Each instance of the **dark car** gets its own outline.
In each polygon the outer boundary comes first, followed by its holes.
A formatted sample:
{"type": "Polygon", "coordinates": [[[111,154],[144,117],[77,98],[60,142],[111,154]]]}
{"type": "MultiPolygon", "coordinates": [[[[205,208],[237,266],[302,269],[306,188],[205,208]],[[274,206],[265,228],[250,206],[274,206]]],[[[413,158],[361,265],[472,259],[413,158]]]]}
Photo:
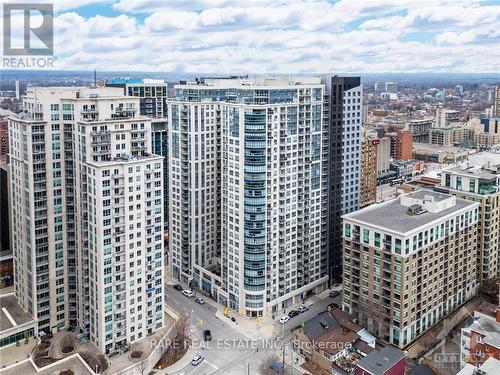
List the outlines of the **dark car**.
{"type": "Polygon", "coordinates": [[[332,310],[340,308],[338,307],[340,306],[336,303],[330,303],[328,306],[329,309],[332,310]]]}
{"type": "Polygon", "coordinates": [[[297,310],[291,310],[288,314],[289,317],[292,318],[300,314],[299,313],[297,310]]]}
{"type": "Polygon", "coordinates": [[[184,290],[183,289],[183,287],[179,284],[177,284],[173,286],[174,289],[180,291],[184,290]]]}
{"type": "Polygon", "coordinates": [[[339,296],[342,294],[338,291],[333,291],[329,293],[329,297],[334,298],[339,296]]]}
{"type": "Polygon", "coordinates": [[[204,336],[204,340],[206,341],[210,341],[211,339],[211,331],[209,330],[204,330],[203,334],[204,336]]]}

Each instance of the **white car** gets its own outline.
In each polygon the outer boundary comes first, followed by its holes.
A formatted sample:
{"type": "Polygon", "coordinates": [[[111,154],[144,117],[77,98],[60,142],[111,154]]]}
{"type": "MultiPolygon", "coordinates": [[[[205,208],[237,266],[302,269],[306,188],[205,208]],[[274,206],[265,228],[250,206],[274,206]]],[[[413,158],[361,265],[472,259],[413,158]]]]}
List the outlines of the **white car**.
{"type": "Polygon", "coordinates": [[[204,358],[201,354],[197,354],[192,360],[191,364],[194,366],[196,366],[201,363],[204,359],[204,358]]]}
{"type": "Polygon", "coordinates": [[[305,311],[309,310],[309,307],[306,305],[302,305],[298,308],[298,312],[301,313],[305,312],[305,311]]]}
{"type": "Polygon", "coordinates": [[[282,324],[284,324],[290,320],[289,316],[285,315],[286,316],[282,316],[279,320],[279,323],[282,324]]]}
{"type": "Polygon", "coordinates": [[[186,290],[188,289],[184,290],[183,289],[182,294],[185,296],[189,298],[193,297],[194,293],[190,290],[186,290]]]}

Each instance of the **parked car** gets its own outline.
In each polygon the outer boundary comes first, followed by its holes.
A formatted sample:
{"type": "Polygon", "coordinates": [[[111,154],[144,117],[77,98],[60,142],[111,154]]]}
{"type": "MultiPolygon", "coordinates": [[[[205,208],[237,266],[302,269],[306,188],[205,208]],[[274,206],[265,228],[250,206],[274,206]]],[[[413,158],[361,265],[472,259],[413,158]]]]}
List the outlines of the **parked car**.
{"type": "Polygon", "coordinates": [[[341,295],[342,294],[338,291],[332,291],[329,293],[329,297],[334,298],[335,298],[341,295]]]}
{"type": "Polygon", "coordinates": [[[184,290],[183,289],[183,287],[179,284],[177,284],[173,286],[174,289],[180,291],[184,290]]]}
{"type": "Polygon", "coordinates": [[[292,318],[300,314],[299,313],[297,310],[291,310],[288,314],[289,317],[292,318]]]}
{"type": "Polygon", "coordinates": [[[190,290],[186,289],[187,290],[183,290],[182,293],[185,296],[189,298],[193,297],[194,293],[190,290]]]}
{"type": "Polygon", "coordinates": [[[279,323],[282,324],[284,324],[290,320],[290,317],[286,315],[284,316],[283,316],[279,319],[279,323]]]}
{"type": "Polygon", "coordinates": [[[330,303],[328,306],[328,308],[332,309],[330,310],[337,309],[339,308],[339,305],[336,303],[330,303]]]}
{"type": "Polygon", "coordinates": [[[204,340],[206,341],[210,341],[211,339],[211,331],[209,330],[204,330],[203,334],[204,336],[204,340]]]}
{"type": "Polygon", "coordinates": [[[205,302],[204,298],[200,297],[196,297],[194,301],[199,304],[205,304],[205,302]]]}
{"type": "Polygon", "coordinates": [[[204,357],[200,354],[198,353],[192,360],[191,364],[194,366],[196,366],[201,363],[204,359],[204,357]]]}
{"type": "Polygon", "coordinates": [[[301,313],[302,313],[309,310],[309,307],[306,305],[302,305],[298,308],[298,312],[301,313]]]}

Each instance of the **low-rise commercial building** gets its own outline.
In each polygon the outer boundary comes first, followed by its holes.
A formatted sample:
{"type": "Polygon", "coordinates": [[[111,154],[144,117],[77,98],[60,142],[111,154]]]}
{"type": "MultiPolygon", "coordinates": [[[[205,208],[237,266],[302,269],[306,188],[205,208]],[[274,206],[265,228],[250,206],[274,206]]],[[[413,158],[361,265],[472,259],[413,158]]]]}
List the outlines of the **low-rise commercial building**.
{"type": "Polygon", "coordinates": [[[413,143],[413,157],[414,159],[442,164],[450,164],[457,163],[467,158],[471,151],[471,150],[463,148],[442,146],[430,144],[422,143],[413,143]]]}
{"type": "Polygon", "coordinates": [[[500,306],[484,302],[474,313],[474,318],[470,325],[461,329],[461,365],[470,364],[478,368],[490,358],[500,360],[500,306]]]}
{"type": "Polygon", "coordinates": [[[390,346],[386,346],[379,350],[374,350],[362,359],[358,361],[356,375],[404,375],[405,373],[406,364],[405,353],[402,351],[390,346]]]}

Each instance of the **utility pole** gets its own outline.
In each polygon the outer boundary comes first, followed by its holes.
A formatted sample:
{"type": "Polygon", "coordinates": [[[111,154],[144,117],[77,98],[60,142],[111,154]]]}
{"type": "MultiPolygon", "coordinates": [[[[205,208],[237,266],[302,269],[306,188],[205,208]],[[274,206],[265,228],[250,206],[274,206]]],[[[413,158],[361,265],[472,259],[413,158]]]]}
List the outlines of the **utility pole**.
{"type": "Polygon", "coordinates": [[[282,361],[283,371],[283,375],[285,375],[285,341],[284,328],[284,324],[282,324],[282,361]]]}

